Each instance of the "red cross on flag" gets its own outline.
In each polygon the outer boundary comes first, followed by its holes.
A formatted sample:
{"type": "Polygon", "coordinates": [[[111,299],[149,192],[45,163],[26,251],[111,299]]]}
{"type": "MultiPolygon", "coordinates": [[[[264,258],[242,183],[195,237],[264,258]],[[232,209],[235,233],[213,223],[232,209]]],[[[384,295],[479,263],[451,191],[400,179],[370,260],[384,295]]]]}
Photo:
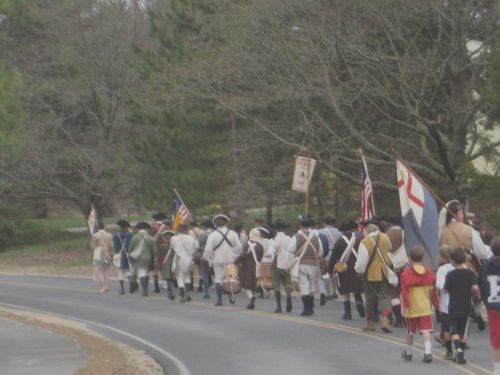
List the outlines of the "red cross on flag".
{"type": "Polygon", "coordinates": [[[402,161],[398,158],[396,161],[397,175],[397,181],[399,193],[403,227],[405,247],[408,251],[416,245],[422,245],[426,251],[424,258],[424,262],[430,267],[434,269],[438,267],[438,255],[439,251],[438,232],[438,215],[436,203],[432,195],[422,183],[419,177],[402,161]]]}

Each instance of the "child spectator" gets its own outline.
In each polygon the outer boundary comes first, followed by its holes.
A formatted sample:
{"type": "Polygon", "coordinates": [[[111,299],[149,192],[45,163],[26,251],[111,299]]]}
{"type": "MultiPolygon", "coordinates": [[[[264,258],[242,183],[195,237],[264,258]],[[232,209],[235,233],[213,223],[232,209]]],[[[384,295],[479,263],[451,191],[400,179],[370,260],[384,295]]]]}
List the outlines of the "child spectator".
{"type": "Polygon", "coordinates": [[[494,255],[484,266],[481,273],[481,288],[482,298],[487,310],[490,334],[490,345],[492,349],[492,357],[494,369],[493,375],[500,375],[500,236],[495,236],[490,243],[490,247],[494,255]]]}
{"type": "Polygon", "coordinates": [[[417,328],[423,336],[424,340],[424,355],[423,362],[429,363],[432,362],[432,332],[433,328],[432,313],[432,305],[439,310],[439,301],[436,293],[435,286],[436,278],[432,270],[421,263],[424,256],[424,249],[420,246],[415,246],[409,253],[412,264],[401,273],[401,290],[402,314],[407,320],[407,325],[408,333],[406,339],[407,346],[406,350],[402,352],[402,357],[407,361],[412,361],[412,355],[411,351],[417,328]]]}
{"type": "Polygon", "coordinates": [[[465,267],[466,256],[464,250],[460,248],[455,248],[450,255],[454,269],[447,274],[443,289],[449,293],[449,304],[448,315],[452,333],[452,340],[456,350],[455,361],[460,364],[465,364],[466,362],[464,353],[465,349],[465,335],[468,328],[468,318],[471,312],[471,296],[479,297],[479,289],[476,275],[465,267]]]}
{"type": "MultiPolygon", "coordinates": [[[[437,271],[436,278],[436,287],[439,292],[440,298],[440,313],[441,329],[440,338],[444,339],[444,344],[446,348],[446,352],[445,359],[449,360],[453,359],[452,341],[451,336],[451,331],[448,314],[449,296],[447,292],[444,288],[445,280],[448,273],[454,269],[454,267],[451,263],[450,254],[452,250],[451,246],[445,244],[440,247],[440,266],[437,271]]],[[[440,342],[437,337],[435,338],[440,342]]]]}

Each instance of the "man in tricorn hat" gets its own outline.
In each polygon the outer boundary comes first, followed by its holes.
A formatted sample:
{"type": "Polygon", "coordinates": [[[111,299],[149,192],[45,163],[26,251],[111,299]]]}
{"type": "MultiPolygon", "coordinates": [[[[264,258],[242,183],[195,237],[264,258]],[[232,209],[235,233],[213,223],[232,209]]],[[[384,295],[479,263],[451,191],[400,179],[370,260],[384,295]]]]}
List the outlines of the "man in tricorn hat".
{"type": "Polygon", "coordinates": [[[312,228],[315,224],[313,220],[307,217],[299,216],[299,222],[300,228],[296,234],[291,239],[288,251],[295,255],[294,265],[292,269],[292,277],[298,278],[299,287],[303,305],[302,316],[308,316],[313,314],[314,295],[320,278],[319,259],[322,255],[322,248],[318,237],[312,228]]]}
{"type": "Polygon", "coordinates": [[[159,260],[159,254],[161,243],[161,238],[160,233],[164,230],[170,228],[170,223],[167,219],[166,213],[161,212],[157,212],[152,215],[153,221],[149,230],[149,234],[153,237],[155,244],[156,261],[153,265],[151,272],[153,277],[154,293],[160,293],[159,278],[160,271],[161,267],[161,262],[163,259],[159,260]]]}
{"type": "Polygon", "coordinates": [[[342,223],[339,228],[342,234],[341,238],[335,242],[333,251],[333,255],[330,260],[330,268],[335,268],[337,275],[339,295],[344,307],[344,314],[341,319],[348,320],[352,320],[351,303],[351,292],[354,296],[357,310],[362,319],[365,315],[362,294],[364,290],[363,287],[363,282],[358,276],[354,268],[356,260],[356,250],[361,240],[359,232],[356,231],[358,227],[356,223],[351,221],[351,222],[342,223]]]}
{"type": "Polygon", "coordinates": [[[224,274],[225,265],[232,263],[240,254],[242,250],[242,245],[237,234],[233,231],[228,229],[229,217],[223,214],[219,214],[214,216],[212,221],[215,228],[208,236],[205,247],[203,257],[206,260],[213,263],[213,267],[215,276],[215,286],[217,298],[215,306],[222,306],[222,291],[221,284],[224,274]]]}
{"type": "Polygon", "coordinates": [[[120,220],[115,224],[119,226],[119,230],[113,236],[113,241],[115,254],[118,254],[119,258],[119,263],[115,264],[117,267],[117,273],[120,286],[120,290],[119,294],[121,295],[125,294],[124,283],[126,274],[129,269],[127,254],[132,235],[129,222],[125,220],[120,220]]]}
{"type": "Polygon", "coordinates": [[[149,280],[148,273],[155,258],[155,247],[153,238],[148,233],[150,226],[147,222],[142,221],[136,224],[136,229],[138,230],[132,237],[128,251],[129,253],[129,257],[134,273],[130,281],[131,285],[131,293],[137,289],[137,283],[136,278],[139,278],[142,289],[142,296],[148,296],[148,288],[149,280]],[[134,250],[137,250],[139,254],[138,253],[134,260],[134,250]]]}
{"type": "Polygon", "coordinates": [[[292,301],[291,294],[292,288],[290,275],[289,271],[291,258],[288,249],[291,239],[284,231],[291,226],[287,223],[278,219],[273,223],[274,237],[265,255],[266,256],[271,258],[273,263],[272,276],[272,281],[276,302],[276,306],[275,313],[282,313],[281,300],[281,285],[285,289],[286,295],[286,311],[289,312],[292,310],[292,301]]]}

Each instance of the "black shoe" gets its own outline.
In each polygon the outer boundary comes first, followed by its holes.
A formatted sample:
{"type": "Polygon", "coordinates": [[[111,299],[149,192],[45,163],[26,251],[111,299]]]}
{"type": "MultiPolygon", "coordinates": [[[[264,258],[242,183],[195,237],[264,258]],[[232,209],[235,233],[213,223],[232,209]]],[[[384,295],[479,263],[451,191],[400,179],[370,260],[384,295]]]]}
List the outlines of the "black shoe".
{"type": "Polygon", "coordinates": [[[322,293],[320,296],[320,305],[322,306],[326,304],[326,295],[322,293]]]}
{"type": "Polygon", "coordinates": [[[205,299],[209,299],[210,297],[211,296],[207,293],[208,294],[204,294],[203,298],[205,299]]]}
{"type": "Polygon", "coordinates": [[[356,308],[360,317],[363,318],[365,317],[365,311],[363,303],[356,303],[356,308]]]}
{"type": "Polygon", "coordinates": [[[458,364],[466,364],[466,361],[464,356],[464,352],[463,351],[459,351],[456,353],[456,357],[455,359],[458,364]]]}
{"type": "Polygon", "coordinates": [[[408,354],[406,350],[405,350],[401,353],[401,357],[406,361],[412,361],[412,354],[408,354]]]}
{"type": "Polygon", "coordinates": [[[286,311],[287,313],[291,312],[292,308],[292,301],[291,297],[287,297],[286,302],[286,311]]]}
{"type": "Polygon", "coordinates": [[[445,360],[453,360],[453,353],[451,352],[447,352],[444,357],[445,360]]]}
{"type": "Polygon", "coordinates": [[[216,301],[218,302],[215,302],[214,306],[223,306],[223,305],[221,301],[216,301]]]}
{"type": "Polygon", "coordinates": [[[175,301],[175,295],[171,294],[169,294],[168,297],[168,299],[173,301],[174,299],[175,301]]]}
{"type": "Polygon", "coordinates": [[[424,354],[423,360],[422,361],[426,363],[428,363],[432,362],[432,354],[424,354]]]}
{"type": "Polygon", "coordinates": [[[252,310],[254,310],[255,306],[255,299],[257,298],[253,297],[250,300],[249,304],[247,305],[247,309],[252,310]]]}
{"type": "Polygon", "coordinates": [[[481,331],[485,330],[485,323],[481,315],[478,314],[476,317],[476,321],[477,325],[479,331],[481,331]]]}
{"type": "Polygon", "coordinates": [[[275,308],[274,313],[282,313],[282,308],[280,307],[276,307],[276,310],[275,308]]]}

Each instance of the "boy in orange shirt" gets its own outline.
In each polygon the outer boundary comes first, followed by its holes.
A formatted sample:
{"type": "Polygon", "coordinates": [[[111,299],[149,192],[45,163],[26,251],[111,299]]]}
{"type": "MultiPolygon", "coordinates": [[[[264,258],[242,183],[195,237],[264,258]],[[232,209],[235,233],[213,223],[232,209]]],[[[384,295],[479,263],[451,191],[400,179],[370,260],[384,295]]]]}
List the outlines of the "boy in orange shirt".
{"type": "Polygon", "coordinates": [[[402,352],[402,357],[407,361],[412,361],[412,355],[411,350],[417,328],[423,336],[425,348],[423,362],[429,363],[433,361],[431,352],[433,323],[432,318],[432,305],[439,311],[439,300],[436,293],[435,286],[436,277],[431,269],[422,264],[424,253],[424,249],[420,246],[414,246],[409,253],[412,264],[401,273],[401,289],[402,315],[406,318],[408,332],[406,340],[407,346],[406,350],[402,352]]]}

